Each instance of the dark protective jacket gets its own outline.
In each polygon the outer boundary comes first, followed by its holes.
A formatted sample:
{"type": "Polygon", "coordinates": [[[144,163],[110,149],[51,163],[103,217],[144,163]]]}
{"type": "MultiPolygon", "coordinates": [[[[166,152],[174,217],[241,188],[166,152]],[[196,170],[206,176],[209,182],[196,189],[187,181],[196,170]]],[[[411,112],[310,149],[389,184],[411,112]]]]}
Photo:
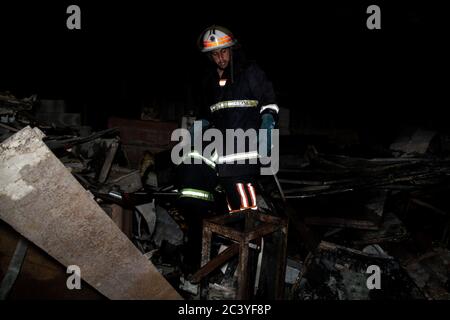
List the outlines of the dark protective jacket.
{"type": "MultiPolygon", "coordinates": [[[[226,129],[240,129],[244,130],[253,129],[257,132],[261,124],[261,116],[266,113],[272,114],[275,120],[278,121],[278,108],[273,87],[263,70],[254,62],[248,62],[240,50],[233,50],[233,56],[232,60],[220,79],[214,66],[207,72],[202,83],[202,90],[203,104],[200,117],[208,120],[213,126],[222,132],[224,139],[224,150],[226,143],[226,129]],[[220,80],[226,80],[225,86],[220,86],[220,80]]],[[[236,144],[232,153],[226,150],[218,151],[220,157],[217,165],[218,177],[232,177],[254,175],[259,174],[259,164],[250,164],[250,160],[246,160],[246,164],[230,163],[236,159],[250,159],[255,157],[256,148],[252,148],[248,138],[244,152],[238,152],[236,144]]]]}

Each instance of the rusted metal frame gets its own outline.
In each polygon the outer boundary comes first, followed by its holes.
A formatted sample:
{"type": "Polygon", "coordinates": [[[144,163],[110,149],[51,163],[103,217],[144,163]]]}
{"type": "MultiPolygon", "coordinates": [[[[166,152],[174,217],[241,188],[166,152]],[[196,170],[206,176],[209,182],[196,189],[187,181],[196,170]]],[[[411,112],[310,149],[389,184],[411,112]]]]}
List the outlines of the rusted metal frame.
{"type": "Polygon", "coordinates": [[[283,223],[286,219],[281,218],[273,216],[266,214],[258,214],[257,218],[261,221],[270,223],[277,224],[283,223]]]}
{"type": "Polygon", "coordinates": [[[221,225],[217,225],[209,223],[205,223],[205,224],[204,228],[210,231],[227,237],[235,241],[240,241],[243,239],[244,235],[243,233],[235,230],[230,227],[221,225]]]}
{"type": "Polygon", "coordinates": [[[211,252],[211,248],[212,232],[207,226],[204,226],[203,230],[202,241],[202,256],[201,265],[202,267],[207,264],[210,259],[211,252]]]}
{"type": "Polygon", "coordinates": [[[252,230],[247,232],[245,235],[246,240],[250,241],[259,238],[263,237],[265,235],[273,233],[277,231],[280,227],[279,225],[269,224],[270,223],[265,223],[265,224],[258,226],[252,230]]]}
{"type": "Polygon", "coordinates": [[[245,218],[255,218],[261,221],[266,222],[273,223],[277,224],[284,219],[278,217],[272,216],[267,214],[257,213],[253,210],[246,210],[244,211],[228,215],[223,215],[207,219],[205,222],[207,222],[219,225],[225,225],[237,222],[245,218]]]}
{"type": "Polygon", "coordinates": [[[240,242],[245,239],[245,240],[250,241],[263,236],[264,235],[275,232],[280,226],[272,224],[266,223],[256,227],[246,232],[240,232],[235,230],[230,227],[211,224],[204,226],[211,231],[227,237],[232,240],[240,242]]]}
{"type": "MultiPolygon", "coordinates": [[[[250,275],[248,274],[249,254],[249,243],[253,240],[262,238],[266,235],[273,234],[279,234],[277,241],[279,245],[279,256],[277,269],[276,284],[277,291],[276,296],[281,299],[284,293],[284,283],[286,259],[287,233],[287,220],[267,215],[259,215],[249,210],[238,213],[233,216],[223,216],[210,219],[204,221],[202,255],[202,268],[211,266],[210,255],[212,233],[216,233],[238,242],[239,250],[238,279],[238,288],[237,299],[249,299],[250,275]],[[239,232],[225,225],[241,220],[245,218],[245,225],[248,232],[239,232]],[[259,226],[253,227],[256,221],[264,223],[259,226]]],[[[205,277],[194,280],[201,281],[205,277]]]]}
{"type": "Polygon", "coordinates": [[[221,266],[226,262],[233,257],[238,254],[239,250],[239,244],[233,244],[221,253],[208,262],[199,270],[193,275],[190,281],[192,283],[197,283],[207,276],[212,272],[221,266]]]}
{"type": "Polygon", "coordinates": [[[277,261],[275,283],[275,298],[280,300],[284,299],[285,276],[287,259],[286,260],[287,249],[288,225],[289,224],[284,223],[278,231],[273,234],[278,244],[278,251],[277,249],[278,254],[277,261]]]}
{"type": "Polygon", "coordinates": [[[224,225],[237,222],[241,220],[246,217],[243,214],[243,212],[239,212],[235,213],[227,215],[222,215],[215,217],[210,218],[204,221],[207,222],[208,222],[220,225],[224,225]]]}
{"type": "Polygon", "coordinates": [[[254,228],[256,221],[254,218],[254,215],[251,215],[245,212],[244,214],[245,220],[244,219],[245,224],[244,233],[246,233],[254,228]]]}
{"type": "Polygon", "coordinates": [[[246,238],[244,241],[240,242],[239,247],[239,254],[238,277],[238,285],[237,300],[245,300],[249,298],[249,275],[247,271],[248,269],[249,247],[249,242],[246,238]]]}

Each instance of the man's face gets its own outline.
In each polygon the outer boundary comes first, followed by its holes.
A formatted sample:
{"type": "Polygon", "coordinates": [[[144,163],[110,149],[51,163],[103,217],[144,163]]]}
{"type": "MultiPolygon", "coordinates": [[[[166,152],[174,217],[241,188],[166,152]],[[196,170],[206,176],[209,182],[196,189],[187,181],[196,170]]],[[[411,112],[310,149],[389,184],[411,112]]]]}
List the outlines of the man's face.
{"type": "Polygon", "coordinates": [[[226,69],[229,63],[230,59],[230,48],[224,48],[213,51],[211,54],[213,60],[219,69],[223,70],[226,69]]]}

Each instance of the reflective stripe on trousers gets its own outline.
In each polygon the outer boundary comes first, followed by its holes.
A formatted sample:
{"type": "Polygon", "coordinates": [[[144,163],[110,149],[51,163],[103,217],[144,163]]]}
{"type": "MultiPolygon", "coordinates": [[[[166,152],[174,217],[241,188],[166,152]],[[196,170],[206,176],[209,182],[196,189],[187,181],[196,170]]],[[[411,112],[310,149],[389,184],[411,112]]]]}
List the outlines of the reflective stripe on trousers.
{"type": "Polygon", "coordinates": [[[214,197],[213,194],[207,191],[197,189],[189,188],[182,188],[179,193],[179,197],[187,197],[194,198],[206,201],[214,201],[214,197]]]}
{"type": "MultiPolygon", "coordinates": [[[[236,194],[240,199],[240,208],[232,208],[228,200],[228,209],[230,213],[238,212],[244,210],[250,209],[257,210],[256,195],[255,189],[251,183],[236,183],[235,187],[236,191],[236,194]]],[[[236,195],[227,194],[227,197],[231,197],[236,195]]]]}

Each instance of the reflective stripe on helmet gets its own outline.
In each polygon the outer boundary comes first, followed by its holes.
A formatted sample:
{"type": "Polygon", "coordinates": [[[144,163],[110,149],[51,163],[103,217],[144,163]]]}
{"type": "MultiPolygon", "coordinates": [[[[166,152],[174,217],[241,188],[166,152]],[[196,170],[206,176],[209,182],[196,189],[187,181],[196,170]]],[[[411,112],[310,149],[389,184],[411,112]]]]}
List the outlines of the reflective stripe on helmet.
{"type": "Polygon", "coordinates": [[[228,101],[222,101],[215,104],[210,107],[211,112],[214,112],[218,110],[227,108],[246,107],[255,107],[259,104],[257,100],[230,100],[228,101]]]}
{"type": "Polygon", "coordinates": [[[183,188],[185,189],[181,189],[179,195],[181,197],[187,197],[194,198],[207,201],[214,201],[214,197],[212,193],[203,190],[188,188],[183,188]]]}
{"type": "Polygon", "coordinates": [[[262,106],[260,112],[262,113],[264,110],[269,109],[274,110],[277,114],[279,111],[279,107],[275,104],[270,104],[268,105],[262,106]]]}
{"type": "Polygon", "coordinates": [[[231,43],[233,40],[230,36],[226,35],[224,36],[219,38],[215,37],[213,38],[212,42],[210,38],[207,38],[207,40],[203,41],[203,44],[205,48],[217,47],[228,43],[231,43]]]}
{"type": "Polygon", "coordinates": [[[259,158],[257,157],[259,156],[257,151],[250,151],[252,152],[237,153],[219,157],[218,162],[220,164],[237,161],[238,160],[243,160],[259,158]]]}

